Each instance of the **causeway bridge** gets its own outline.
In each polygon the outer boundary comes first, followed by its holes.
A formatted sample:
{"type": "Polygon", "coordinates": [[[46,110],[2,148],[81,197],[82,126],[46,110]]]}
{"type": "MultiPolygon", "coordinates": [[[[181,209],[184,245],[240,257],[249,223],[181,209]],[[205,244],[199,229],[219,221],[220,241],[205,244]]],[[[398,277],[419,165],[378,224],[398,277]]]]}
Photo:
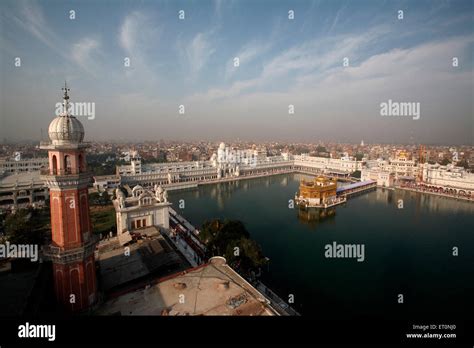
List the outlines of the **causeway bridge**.
{"type": "Polygon", "coordinates": [[[374,189],[376,189],[377,186],[375,181],[369,180],[368,181],[358,182],[357,182],[337,188],[336,192],[337,196],[344,196],[348,197],[354,195],[374,189]]]}

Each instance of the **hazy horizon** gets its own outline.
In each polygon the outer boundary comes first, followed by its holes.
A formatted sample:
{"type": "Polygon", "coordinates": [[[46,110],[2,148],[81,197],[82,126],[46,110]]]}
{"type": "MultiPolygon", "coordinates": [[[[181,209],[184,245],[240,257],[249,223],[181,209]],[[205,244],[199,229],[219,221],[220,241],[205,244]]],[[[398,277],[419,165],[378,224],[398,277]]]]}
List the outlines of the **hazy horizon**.
{"type": "Polygon", "coordinates": [[[66,79],[70,88],[71,102],[95,103],[95,118],[78,116],[85,128],[86,141],[112,140],[118,142],[173,141],[251,141],[318,142],[408,144],[472,145],[474,137],[473,6],[471,1],[246,1],[190,1],[110,2],[16,1],[8,0],[0,3],[1,25],[0,141],[40,140],[42,128],[44,139],[49,124],[55,116],[55,104],[61,101],[61,89],[66,79]],[[420,117],[381,117],[380,104],[390,101],[420,104],[420,117]],[[185,115],[177,113],[180,104],[185,105],[185,115]],[[185,11],[185,20],[178,19],[180,9],[185,11]],[[239,57],[240,66],[233,67],[234,57],[239,57]],[[295,114],[288,114],[289,104],[294,105],[295,114]],[[130,58],[130,67],[124,66],[124,58],[130,58]],[[403,11],[403,19],[397,19],[399,9],[403,11]],[[16,58],[21,58],[21,66],[15,66],[16,58]],[[70,10],[75,11],[75,19],[70,19],[70,10]],[[350,65],[342,66],[346,56],[350,65]],[[290,9],[295,19],[288,19],[290,9]],[[459,66],[452,66],[454,56],[459,66]]]}

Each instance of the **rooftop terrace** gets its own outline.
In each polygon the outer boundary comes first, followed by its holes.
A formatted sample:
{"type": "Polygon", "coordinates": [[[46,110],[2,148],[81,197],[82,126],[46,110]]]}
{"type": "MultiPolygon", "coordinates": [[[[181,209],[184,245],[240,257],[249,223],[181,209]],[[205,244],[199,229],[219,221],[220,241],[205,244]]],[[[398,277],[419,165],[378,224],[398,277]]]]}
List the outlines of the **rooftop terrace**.
{"type": "Polygon", "coordinates": [[[116,294],[100,308],[97,314],[104,315],[232,315],[257,316],[278,315],[276,311],[269,305],[268,301],[264,296],[226,264],[225,258],[215,257],[208,263],[168,277],[157,280],[142,288],[129,292],[116,294]]]}

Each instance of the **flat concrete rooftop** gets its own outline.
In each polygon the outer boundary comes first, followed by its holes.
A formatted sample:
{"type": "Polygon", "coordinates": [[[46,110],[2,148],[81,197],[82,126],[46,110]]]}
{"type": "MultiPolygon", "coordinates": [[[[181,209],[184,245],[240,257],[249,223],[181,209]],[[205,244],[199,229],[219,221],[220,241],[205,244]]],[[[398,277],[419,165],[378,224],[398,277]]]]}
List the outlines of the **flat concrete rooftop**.
{"type": "Polygon", "coordinates": [[[159,232],[156,227],[149,227],[142,230],[138,230],[141,234],[149,238],[130,244],[125,247],[120,245],[117,237],[110,239],[112,240],[101,241],[98,248],[99,252],[98,260],[101,280],[101,288],[106,291],[122,286],[130,282],[152,274],[158,275],[162,277],[189,267],[187,263],[178,255],[159,232]],[[126,249],[129,253],[125,253],[126,249]]]}
{"type": "Polygon", "coordinates": [[[23,172],[15,173],[7,175],[0,179],[0,184],[3,185],[13,185],[17,183],[20,184],[29,184],[32,182],[35,184],[42,184],[44,181],[41,179],[39,171],[32,171],[30,172],[23,172]]]}
{"type": "Polygon", "coordinates": [[[214,257],[208,263],[168,277],[156,280],[143,288],[133,291],[112,295],[112,298],[103,304],[96,314],[103,315],[202,315],[257,316],[278,315],[262,294],[227,265],[225,259],[221,257],[214,257]]]}

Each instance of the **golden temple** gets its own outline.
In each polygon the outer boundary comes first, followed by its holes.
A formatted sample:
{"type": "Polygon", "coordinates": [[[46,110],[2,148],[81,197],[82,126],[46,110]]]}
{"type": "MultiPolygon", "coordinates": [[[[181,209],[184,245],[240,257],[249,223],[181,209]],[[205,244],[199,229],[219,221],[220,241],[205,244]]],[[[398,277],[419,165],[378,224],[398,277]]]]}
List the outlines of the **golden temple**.
{"type": "Polygon", "coordinates": [[[308,207],[316,207],[325,208],[345,202],[345,197],[337,197],[336,193],[337,187],[337,180],[321,176],[319,176],[310,181],[304,180],[300,181],[299,191],[295,197],[296,202],[301,206],[308,207]]]}

